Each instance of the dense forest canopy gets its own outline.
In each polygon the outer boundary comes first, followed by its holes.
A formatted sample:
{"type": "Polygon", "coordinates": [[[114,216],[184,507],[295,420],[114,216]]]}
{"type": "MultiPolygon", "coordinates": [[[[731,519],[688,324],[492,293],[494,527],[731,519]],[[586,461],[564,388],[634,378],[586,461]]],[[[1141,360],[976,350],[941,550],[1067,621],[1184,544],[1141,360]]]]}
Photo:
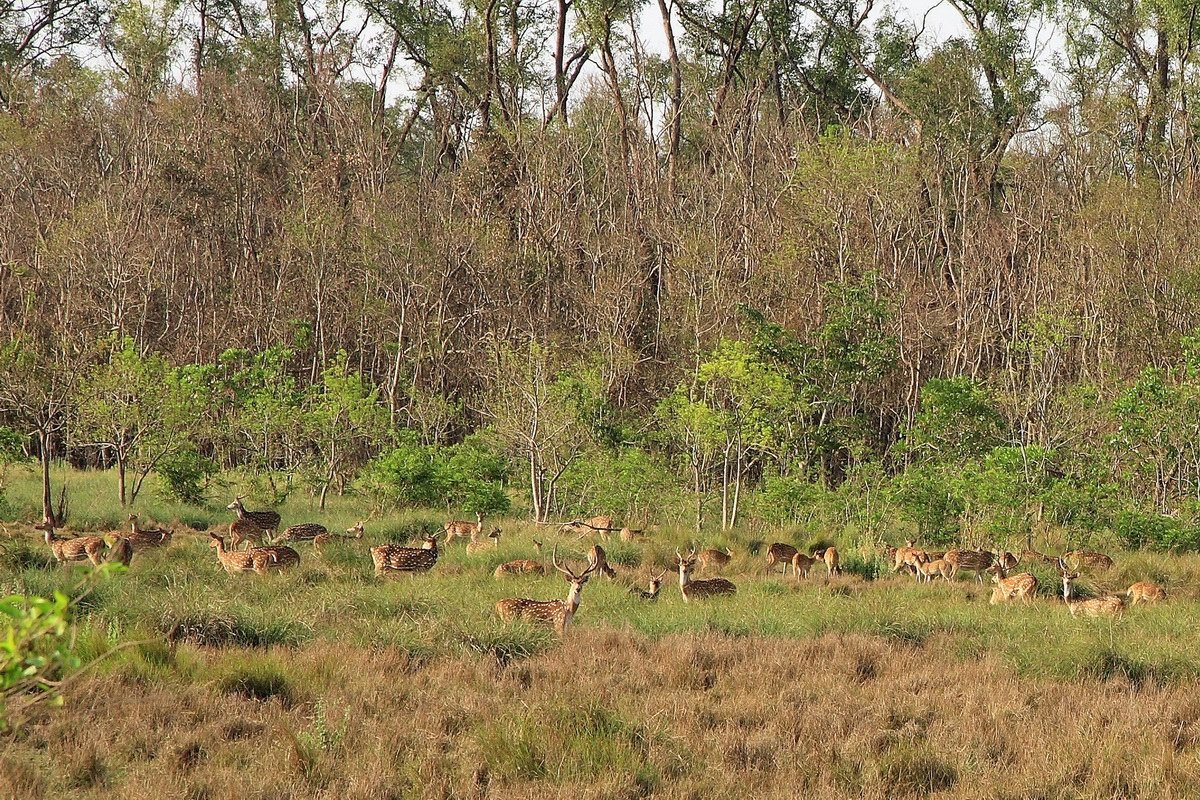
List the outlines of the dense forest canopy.
{"type": "Polygon", "coordinates": [[[658,9],[633,0],[264,0],[29,0],[0,5],[0,463],[53,457],[117,467],[121,500],[134,500],[151,474],[168,490],[198,501],[217,470],[247,469],[278,494],[302,485],[319,496],[353,487],[386,503],[441,504],[492,511],[517,503],[540,520],[602,510],[645,521],[669,515],[707,525],[810,523],[879,532],[901,518],[926,538],[1019,536],[1042,524],[1170,547],[1200,543],[1200,348],[1195,87],[1196,1],[949,0],[963,33],[938,42],[903,16],[867,0],[656,0],[658,9]],[[645,44],[645,19],[662,24],[661,48],[645,44]],[[1061,32],[1049,57],[1033,31],[1061,32]]]}

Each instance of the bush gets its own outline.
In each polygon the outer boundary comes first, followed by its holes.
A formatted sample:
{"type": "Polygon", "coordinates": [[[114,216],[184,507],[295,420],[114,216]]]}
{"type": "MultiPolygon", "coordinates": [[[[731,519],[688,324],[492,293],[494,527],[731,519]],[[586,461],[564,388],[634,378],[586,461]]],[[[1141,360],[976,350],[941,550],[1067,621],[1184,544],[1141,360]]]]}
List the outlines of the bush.
{"type": "Polygon", "coordinates": [[[192,450],[184,450],[164,459],[156,469],[165,484],[167,493],[171,497],[188,504],[201,505],[205,500],[205,488],[208,482],[218,471],[217,463],[192,450]]]}

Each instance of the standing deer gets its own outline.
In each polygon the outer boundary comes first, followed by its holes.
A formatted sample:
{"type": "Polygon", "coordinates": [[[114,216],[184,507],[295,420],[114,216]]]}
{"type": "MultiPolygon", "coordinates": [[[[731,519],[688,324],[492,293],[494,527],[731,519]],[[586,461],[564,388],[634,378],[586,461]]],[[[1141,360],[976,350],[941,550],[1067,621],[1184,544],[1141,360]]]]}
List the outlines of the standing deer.
{"type": "Polygon", "coordinates": [[[946,552],[943,558],[951,566],[950,578],[954,579],[960,570],[973,571],[977,579],[980,584],[983,580],[982,575],[996,560],[995,555],[989,551],[981,550],[952,549],[946,552]]]}
{"type": "Polygon", "coordinates": [[[918,579],[930,583],[934,578],[939,576],[948,581],[952,575],[952,568],[946,558],[932,559],[929,554],[921,552],[918,556],[915,566],[918,573],[918,579]]]}
{"type": "Polygon", "coordinates": [[[254,522],[248,519],[237,519],[229,525],[230,543],[230,550],[237,550],[244,541],[251,546],[263,546],[266,542],[267,536],[266,532],[254,522]]]}
{"type": "Polygon", "coordinates": [[[1104,571],[1112,568],[1114,562],[1108,555],[1094,551],[1081,549],[1068,552],[1063,555],[1062,560],[1071,570],[1079,572],[1086,570],[1104,571]]]}
{"type": "Polygon", "coordinates": [[[1140,581],[1131,585],[1125,594],[1131,605],[1136,605],[1140,602],[1154,604],[1166,599],[1167,595],[1166,590],[1157,584],[1150,581],[1140,581]]]}
{"type": "Polygon", "coordinates": [[[727,547],[723,553],[721,550],[713,548],[707,548],[699,552],[698,559],[700,566],[704,571],[719,570],[727,566],[731,561],[734,555],[733,551],[727,547]]]}
{"type": "Polygon", "coordinates": [[[596,570],[610,579],[616,576],[616,572],[607,561],[607,556],[605,551],[599,544],[595,544],[589,551],[588,556],[589,565],[596,570]]]}
{"type": "Polygon", "coordinates": [[[821,561],[821,558],[817,557],[816,552],[812,557],[801,552],[797,552],[792,558],[793,575],[799,580],[801,578],[807,578],[809,572],[813,565],[821,561]]]}
{"type": "Polygon", "coordinates": [[[273,535],[277,532],[281,521],[280,515],[273,511],[247,511],[243,503],[245,496],[236,496],[234,501],[226,507],[236,513],[239,521],[248,520],[252,522],[265,533],[273,535]]]}
{"type": "Polygon", "coordinates": [[[482,513],[476,512],[476,523],[460,520],[454,520],[446,522],[443,528],[444,534],[444,544],[449,545],[457,538],[462,538],[474,542],[482,531],[483,525],[482,513]]]}
{"type": "Polygon", "coordinates": [[[818,557],[823,560],[827,568],[828,576],[841,575],[842,571],[840,564],[840,555],[836,547],[830,546],[821,551],[819,550],[814,552],[814,557],[818,557]]]}
{"type": "Polygon", "coordinates": [[[50,547],[55,558],[60,563],[64,563],[89,560],[95,565],[99,566],[101,562],[101,554],[107,546],[100,536],[89,535],[65,539],[58,538],[55,534],[55,528],[52,521],[45,521],[32,526],[36,529],[43,531],[46,544],[50,547]]]}
{"type": "Polygon", "coordinates": [[[797,549],[791,545],[785,543],[777,542],[770,545],[767,552],[766,561],[765,574],[770,574],[775,564],[783,564],[784,575],[786,578],[787,568],[792,562],[793,557],[798,553],[797,549]]]}
{"type": "Polygon", "coordinates": [[[923,550],[914,546],[913,540],[908,540],[905,546],[900,548],[896,548],[893,555],[893,572],[898,573],[902,571],[909,571],[919,579],[920,577],[917,567],[917,562],[919,558],[924,552],[923,550]]]}
{"type": "Polygon", "coordinates": [[[731,582],[722,578],[715,578],[703,580],[691,580],[691,574],[696,558],[696,552],[693,548],[687,557],[682,556],[677,548],[676,555],[676,564],[678,568],[681,593],[686,603],[690,603],[692,599],[702,599],[712,596],[736,594],[736,586],[731,582]]]}
{"type": "Polygon", "coordinates": [[[521,620],[535,624],[553,627],[561,636],[565,634],[579,608],[582,590],[597,567],[596,563],[588,566],[580,575],[557,564],[555,547],[552,553],[552,563],[555,569],[562,573],[570,587],[566,600],[542,601],[523,598],[509,598],[498,601],[495,606],[498,616],[506,623],[521,620]]]}

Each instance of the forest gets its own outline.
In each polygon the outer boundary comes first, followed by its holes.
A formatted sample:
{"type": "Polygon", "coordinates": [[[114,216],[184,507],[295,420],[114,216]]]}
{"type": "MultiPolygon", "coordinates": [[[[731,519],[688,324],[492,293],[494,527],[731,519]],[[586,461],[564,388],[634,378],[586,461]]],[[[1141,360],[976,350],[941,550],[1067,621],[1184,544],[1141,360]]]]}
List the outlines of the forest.
{"type": "Polygon", "coordinates": [[[1075,541],[1178,550],[1200,546],[1200,267],[1190,255],[1198,232],[1195,1],[945,0],[957,27],[936,37],[918,14],[862,0],[656,0],[322,0],[25,0],[0,6],[0,479],[17,464],[42,464],[44,512],[54,509],[51,463],[111,469],[121,507],[148,491],[201,503],[225,473],[248,475],[268,501],[356,493],[378,508],[434,507],[551,520],[604,512],[638,524],[669,523],[704,529],[789,525],[882,537],[903,528],[932,543],[1022,538],[1053,525],[1075,541]]]}

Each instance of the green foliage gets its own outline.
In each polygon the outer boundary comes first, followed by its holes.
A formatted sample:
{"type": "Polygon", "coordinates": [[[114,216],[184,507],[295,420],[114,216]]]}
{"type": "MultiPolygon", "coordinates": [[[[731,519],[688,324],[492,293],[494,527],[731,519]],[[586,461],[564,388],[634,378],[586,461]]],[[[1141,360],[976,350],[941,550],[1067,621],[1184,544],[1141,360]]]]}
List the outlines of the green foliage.
{"type": "Polygon", "coordinates": [[[931,379],[921,389],[921,409],[906,437],[907,448],[919,459],[937,461],[959,461],[980,456],[1002,441],[1005,430],[1004,419],[986,387],[966,376],[946,379],[931,379]]]}
{"type": "Polygon", "coordinates": [[[62,701],[56,693],[56,686],[66,674],[79,666],[79,661],[72,651],[69,633],[69,610],[71,602],[66,594],[56,591],[50,599],[31,595],[11,595],[0,600],[0,618],[4,627],[4,635],[0,639],[0,731],[11,724],[9,704],[17,700],[23,706],[46,701],[62,701]]]}
{"type": "Polygon", "coordinates": [[[502,487],[508,468],[505,459],[488,448],[480,437],[472,437],[458,445],[439,447],[419,444],[410,431],[395,448],[370,462],[361,472],[357,487],[380,504],[393,507],[443,506],[488,514],[503,513],[509,509],[509,500],[502,487]]]}
{"type": "Polygon", "coordinates": [[[193,449],[185,449],[177,452],[163,459],[157,470],[165,485],[169,495],[182,502],[199,505],[205,501],[205,484],[218,473],[218,466],[214,461],[201,455],[193,449]]]}

